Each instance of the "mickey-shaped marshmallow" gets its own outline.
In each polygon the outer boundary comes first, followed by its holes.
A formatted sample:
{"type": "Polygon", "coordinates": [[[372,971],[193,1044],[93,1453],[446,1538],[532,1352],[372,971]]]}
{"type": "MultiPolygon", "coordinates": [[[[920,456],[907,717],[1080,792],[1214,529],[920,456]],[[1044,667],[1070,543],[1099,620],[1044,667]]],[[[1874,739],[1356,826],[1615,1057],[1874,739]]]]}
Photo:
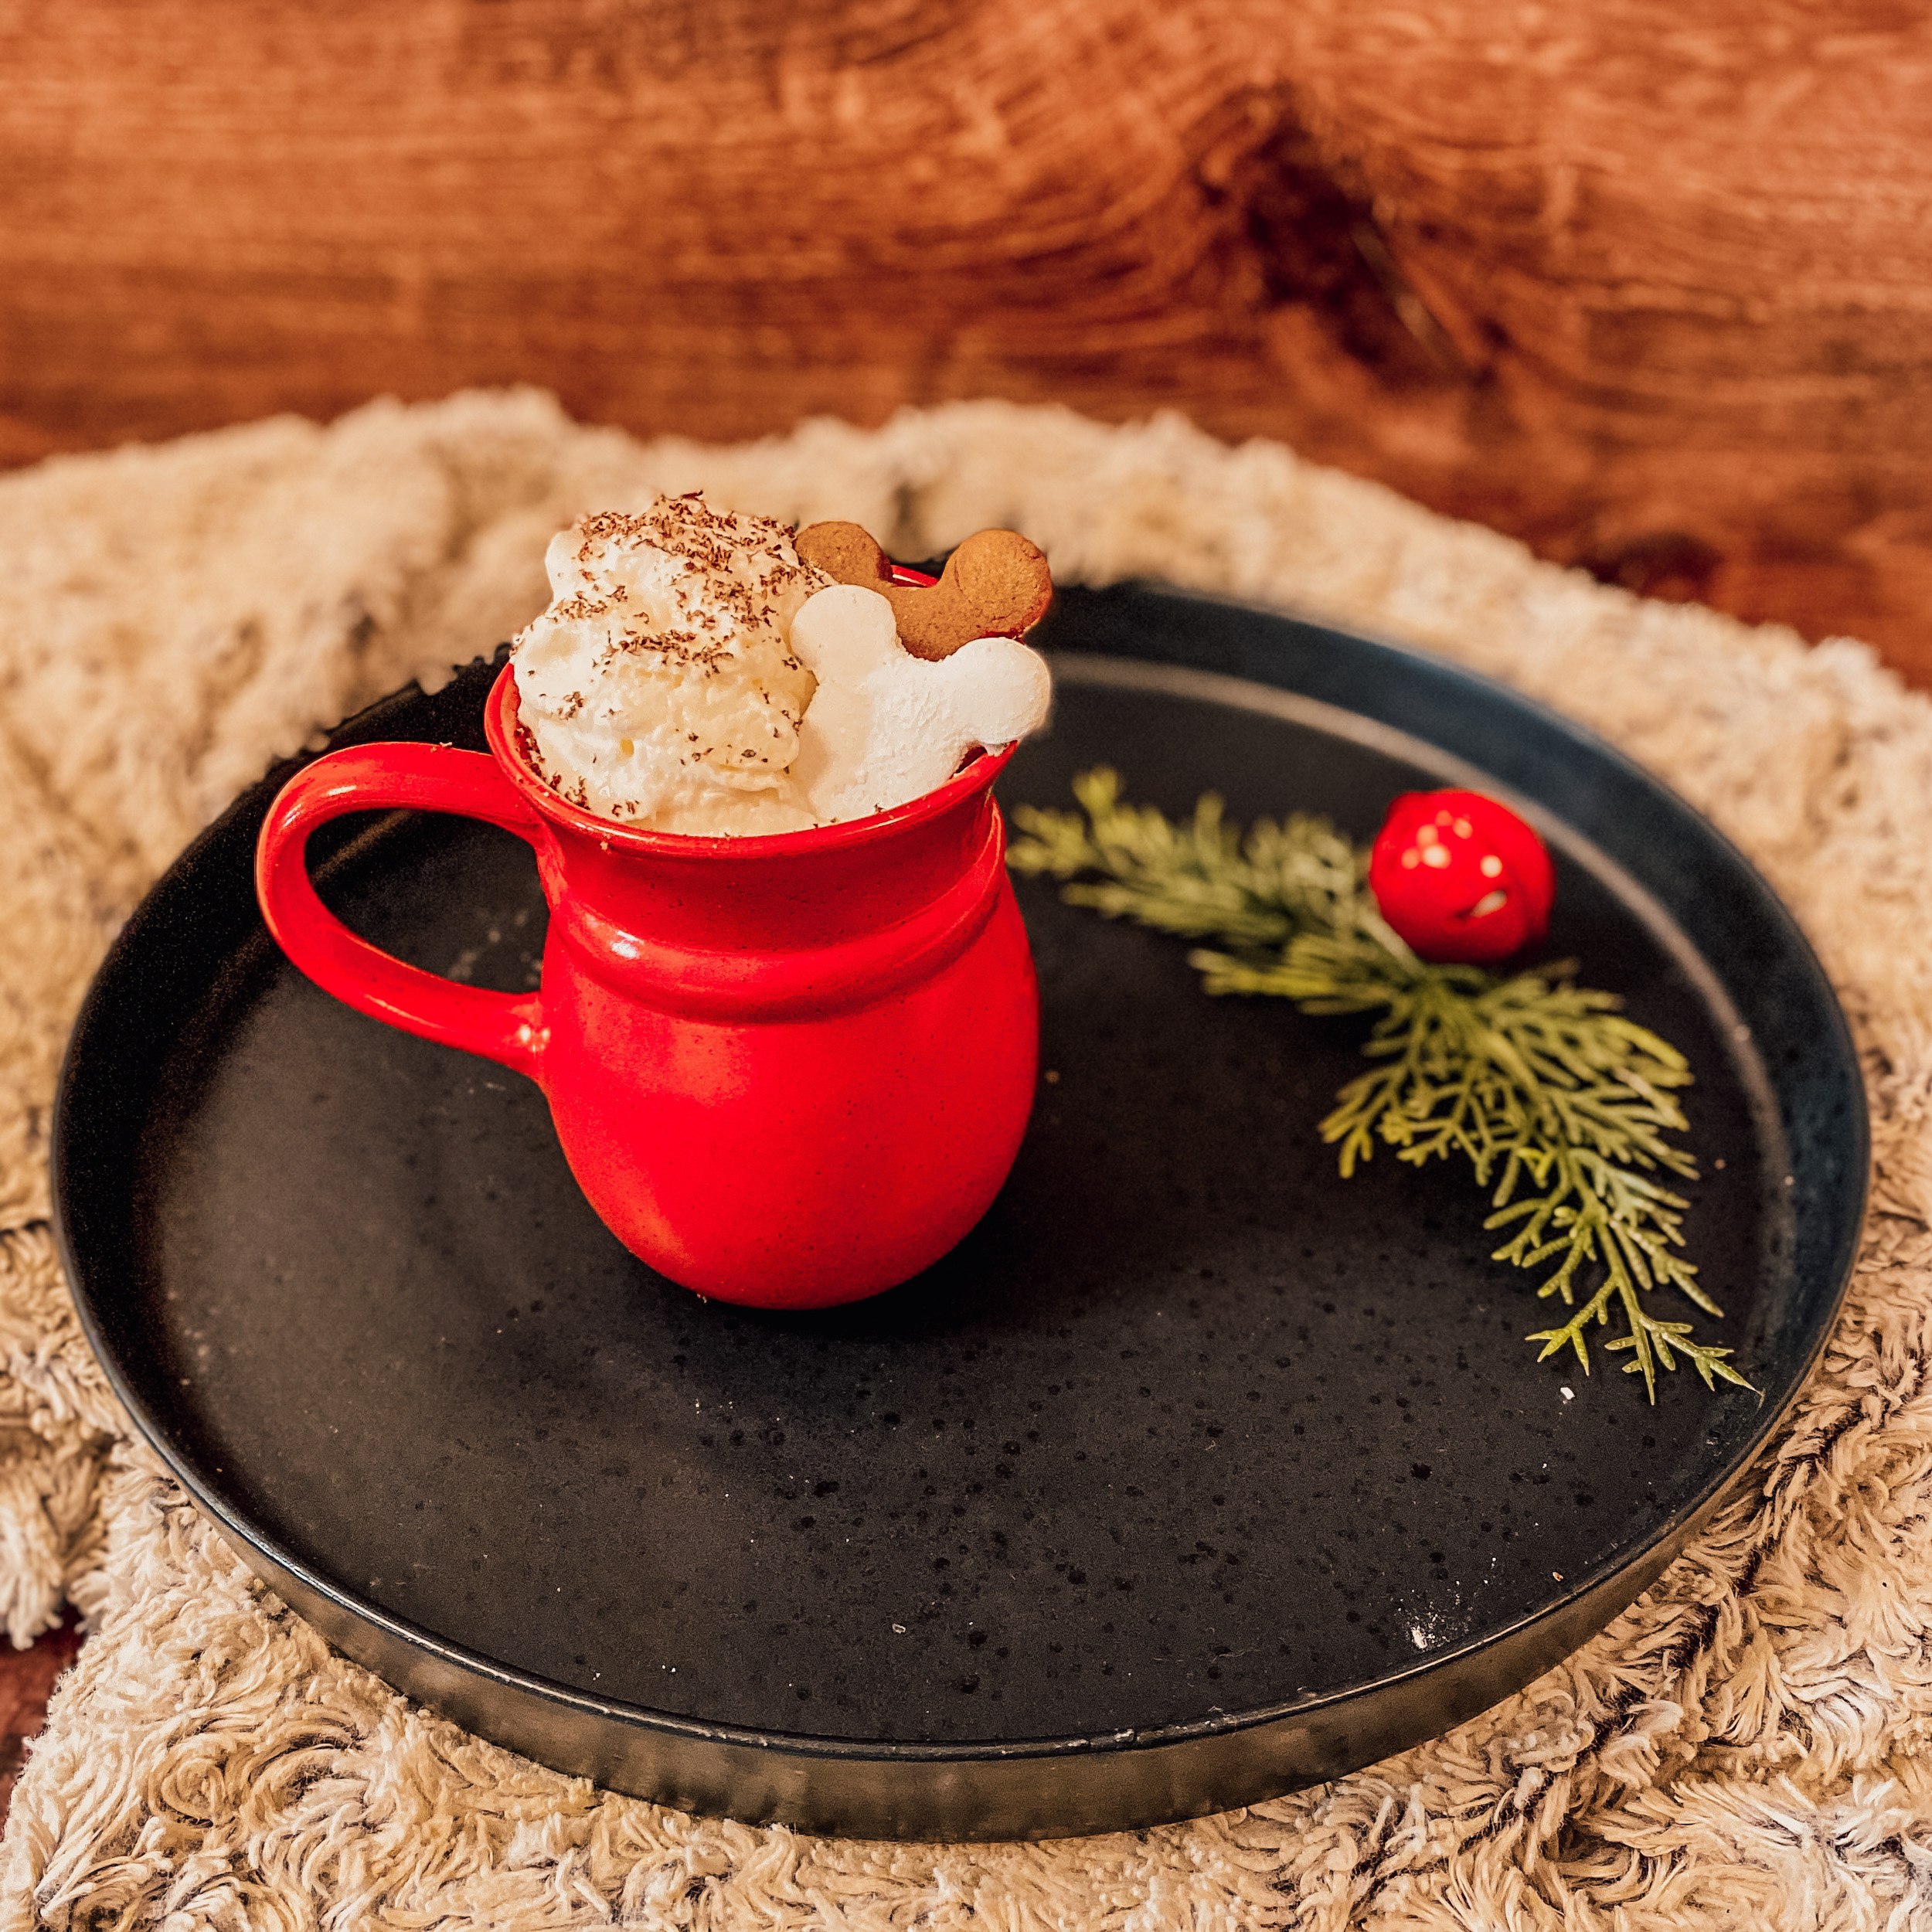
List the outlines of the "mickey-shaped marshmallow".
{"type": "Polygon", "coordinates": [[[1050,571],[1044,554],[1027,539],[1011,530],[988,529],[966,539],[949,558],[937,583],[929,587],[897,584],[883,550],[862,526],[848,522],[825,522],[800,529],[794,540],[797,556],[844,584],[863,587],[885,597],[893,610],[900,638],[908,653],[927,660],[941,660],[973,641],[993,636],[1018,638],[1045,614],[1053,597],[1050,571]]]}
{"type": "Polygon", "coordinates": [[[918,797],[947,780],[970,749],[1004,747],[1043,723],[1050,699],[1050,676],[1043,658],[1026,646],[1004,636],[984,636],[966,641],[934,662],[903,650],[893,607],[882,594],[867,587],[839,583],[814,594],[797,611],[790,634],[792,652],[815,675],[818,687],[798,726],[798,752],[791,774],[820,822],[856,818],[918,797]]]}

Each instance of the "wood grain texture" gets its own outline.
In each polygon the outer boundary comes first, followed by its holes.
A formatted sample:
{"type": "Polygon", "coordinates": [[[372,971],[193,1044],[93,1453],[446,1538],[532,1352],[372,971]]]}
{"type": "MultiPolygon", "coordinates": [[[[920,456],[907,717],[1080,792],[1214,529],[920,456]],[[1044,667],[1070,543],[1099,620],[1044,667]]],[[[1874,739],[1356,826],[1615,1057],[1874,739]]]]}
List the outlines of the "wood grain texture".
{"type": "Polygon", "coordinates": [[[1261,433],[1639,588],[1872,638],[1923,682],[1932,674],[1932,16],[1898,2],[1587,0],[1570,8],[1492,0],[422,0],[293,8],[252,0],[0,0],[0,461],[294,410],[326,417],[378,391],[424,398],[468,383],[542,382],[581,418],[723,438],[777,430],[818,411],[875,423],[899,404],[986,394],[1059,401],[1111,420],[1172,405],[1229,437],[1261,433]]]}
{"type": "Polygon", "coordinates": [[[44,1633],[29,1649],[18,1651],[0,1647],[0,1824],[4,1824],[16,1780],[25,1764],[27,1745],[44,1727],[47,1702],[58,1677],[77,1657],[83,1639],[75,1615],[70,1611],[62,1624],[44,1633]]]}

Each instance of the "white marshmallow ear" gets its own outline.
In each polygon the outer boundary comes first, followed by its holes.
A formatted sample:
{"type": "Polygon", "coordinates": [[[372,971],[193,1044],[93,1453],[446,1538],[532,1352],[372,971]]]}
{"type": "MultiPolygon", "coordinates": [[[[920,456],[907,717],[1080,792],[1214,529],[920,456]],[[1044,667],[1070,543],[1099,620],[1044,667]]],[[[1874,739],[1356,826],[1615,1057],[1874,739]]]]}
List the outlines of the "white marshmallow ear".
{"type": "Polygon", "coordinates": [[[1051,677],[1044,658],[1019,641],[1002,637],[988,637],[969,641],[931,668],[947,679],[951,710],[970,746],[999,747],[1011,743],[1038,729],[1046,719],[1051,698],[1051,677]]]}
{"type": "Polygon", "coordinates": [[[897,641],[895,619],[886,599],[862,587],[834,585],[813,594],[794,616],[790,638],[791,651],[815,675],[817,685],[799,724],[798,750],[790,772],[814,815],[821,820],[861,815],[872,806],[852,801],[872,787],[869,766],[879,729],[872,681],[897,660],[909,662],[897,641]]]}
{"type": "Polygon", "coordinates": [[[870,672],[905,655],[898,641],[896,623],[889,603],[876,592],[859,586],[835,584],[817,591],[802,604],[793,618],[790,641],[792,653],[821,681],[854,685],[870,672]]]}

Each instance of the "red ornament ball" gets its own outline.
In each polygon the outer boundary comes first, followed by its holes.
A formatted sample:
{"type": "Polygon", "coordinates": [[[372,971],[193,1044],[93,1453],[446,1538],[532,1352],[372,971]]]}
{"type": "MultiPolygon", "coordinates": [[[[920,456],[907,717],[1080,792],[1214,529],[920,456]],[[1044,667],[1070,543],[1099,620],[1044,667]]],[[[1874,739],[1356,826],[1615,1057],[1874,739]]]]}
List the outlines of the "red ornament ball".
{"type": "Polygon", "coordinates": [[[1372,849],[1368,879],[1386,923],[1421,957],[1431,961],[1489,964],[1501,961],[1544,937],[1554,893],[1553,869],[1542,839],[1520,817],[1494,800],[1468,790],[1403,794],[1395,801],[1372,849]]]}

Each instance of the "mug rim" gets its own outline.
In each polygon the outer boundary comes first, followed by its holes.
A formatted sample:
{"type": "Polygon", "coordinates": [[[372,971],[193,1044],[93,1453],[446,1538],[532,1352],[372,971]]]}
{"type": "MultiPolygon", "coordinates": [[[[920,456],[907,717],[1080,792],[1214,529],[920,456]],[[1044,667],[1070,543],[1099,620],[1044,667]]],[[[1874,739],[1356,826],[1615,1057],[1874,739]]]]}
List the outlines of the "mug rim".
{"type": "Polygon", "coordinates": [[[994,781],[1019,747],[1017,740],[997,750],[983,748],[957,772],[937,787],[897,805],[857,818],[781,832],[735,835],[682,834],[628,825],[591,812],[558,794],[532,770],[518,743],[519,700],[513,659],[505,660],[485,707],[486,736],[495,761],[529,804],[562,828],[613,845],[660,858],[767,859],[784,855],[822,853],[876,842],[937,817],[994,781]]]}

